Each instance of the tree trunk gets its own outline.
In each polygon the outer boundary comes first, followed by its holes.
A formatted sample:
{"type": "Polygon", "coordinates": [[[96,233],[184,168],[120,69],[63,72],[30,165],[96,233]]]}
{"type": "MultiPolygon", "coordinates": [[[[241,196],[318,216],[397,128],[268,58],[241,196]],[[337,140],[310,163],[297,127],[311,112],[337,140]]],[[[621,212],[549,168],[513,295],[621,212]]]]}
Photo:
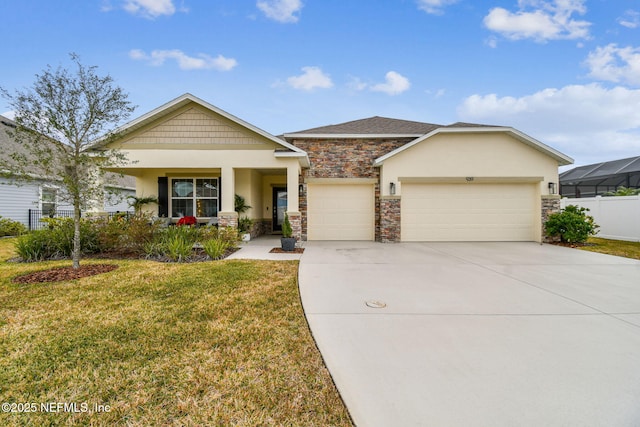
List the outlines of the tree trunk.
{"type": "Polygon", "coordinates": [[[81,249],[80,228],[81,212],[79,204],[79,200],[75,199],[74,202],[74,234],[72,255],[73,265],[73,269],[80,269],[80,253],[81,249]]]}

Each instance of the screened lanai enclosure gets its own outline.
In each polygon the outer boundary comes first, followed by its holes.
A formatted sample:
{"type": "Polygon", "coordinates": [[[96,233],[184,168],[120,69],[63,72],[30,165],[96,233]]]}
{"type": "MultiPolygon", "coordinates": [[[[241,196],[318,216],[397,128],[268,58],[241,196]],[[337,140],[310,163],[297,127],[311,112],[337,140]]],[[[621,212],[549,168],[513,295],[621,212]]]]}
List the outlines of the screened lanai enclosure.
{"type": "Polygon", "coordinates": [[[560,186],[560,193],[562,197],[575,198],[593,197],[607,193],[616,191],[619,187],[634,188],[640,188],[640,156],[635,157],[599,163],[577,167],[559,174],[560,186]]]}

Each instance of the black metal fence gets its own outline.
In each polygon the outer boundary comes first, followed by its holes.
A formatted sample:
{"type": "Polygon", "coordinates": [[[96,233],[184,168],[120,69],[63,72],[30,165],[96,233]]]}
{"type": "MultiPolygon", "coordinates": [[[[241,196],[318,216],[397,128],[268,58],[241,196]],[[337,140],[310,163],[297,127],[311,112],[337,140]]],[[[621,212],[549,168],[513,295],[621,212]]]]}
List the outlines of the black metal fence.
{"type": "MultiPolygon", "coordinates": [[[[58,210],[51,214],[44,214],[42,210],[29,209],[28,214],[28,226],[29,230],[37,230],[42,229],[47,227],[46,222],[43,222],[42,219],[47,218],[63,218],[67,217],[72,218],[73,216],[73,210],[58,210]]],[[[109,219],[117,215],[123,215],[128,216],[133,214],[133,212],[125,211],[118,211],[114,212],[108,212],[109,219]]]]}

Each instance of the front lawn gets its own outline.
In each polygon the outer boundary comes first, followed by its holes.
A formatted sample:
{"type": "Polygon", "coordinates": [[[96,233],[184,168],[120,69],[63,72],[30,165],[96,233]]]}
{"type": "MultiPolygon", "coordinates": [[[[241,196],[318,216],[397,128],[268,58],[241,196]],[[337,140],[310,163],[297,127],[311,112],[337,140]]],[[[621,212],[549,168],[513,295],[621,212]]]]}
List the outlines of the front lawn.
{"type": "Polygon", "coordinates": [[[310,335],[300,304],[297,285],[297,262],[253,261],[234,260],[185,264],[169,264],[139,260],[100,261],[119,265],[115,271],[67,282],[21,285],[10,282],[16,275],[68,264],[64,261],[24,264],[10,263],[12,239],[1,239],[0,244],[0,403],[35,403],[37,411],[29,413],[0,413],[0,425],[111,425],[134,426],[169,425],[184,426],[225,425],[350,426],[350,420],[310,335]],[[47,408],[58,412],[44,413],[47,408]]]}
{"type": "Polygon", "coordinates": [[[593,237],[588,239],[587,245],[579,247],[580,249],[588,251],[596,252],[629,258],[638,259],[640,260],[640,242],[634,242],[597,238],[593,237]]]}

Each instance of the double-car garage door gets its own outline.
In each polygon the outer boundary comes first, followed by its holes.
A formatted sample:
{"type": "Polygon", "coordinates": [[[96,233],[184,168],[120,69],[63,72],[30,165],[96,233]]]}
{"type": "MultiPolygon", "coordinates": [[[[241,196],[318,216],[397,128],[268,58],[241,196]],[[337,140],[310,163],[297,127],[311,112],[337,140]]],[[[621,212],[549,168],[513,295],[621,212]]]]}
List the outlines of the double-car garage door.
{"type": "MultiPolygon", "coordinates": [[[[539,209],[536,203],[536,185],[531,183],[473,183],[467,184],[421,183],[403,183],[401,201],[401,241],[534,241],[539,209]]],[[[375,240],[375,205],[374,186],[370,184],[308,184],[308,240],[375,240]]]]}
{"type": "Polygon", "coordinates": [[[532,184],[491,184],[487,183],[453,184],[402,184],[401,205],[401,241],[534,241],[534,227],[537,209],[536,202],[536,186],[532,184]]]}

